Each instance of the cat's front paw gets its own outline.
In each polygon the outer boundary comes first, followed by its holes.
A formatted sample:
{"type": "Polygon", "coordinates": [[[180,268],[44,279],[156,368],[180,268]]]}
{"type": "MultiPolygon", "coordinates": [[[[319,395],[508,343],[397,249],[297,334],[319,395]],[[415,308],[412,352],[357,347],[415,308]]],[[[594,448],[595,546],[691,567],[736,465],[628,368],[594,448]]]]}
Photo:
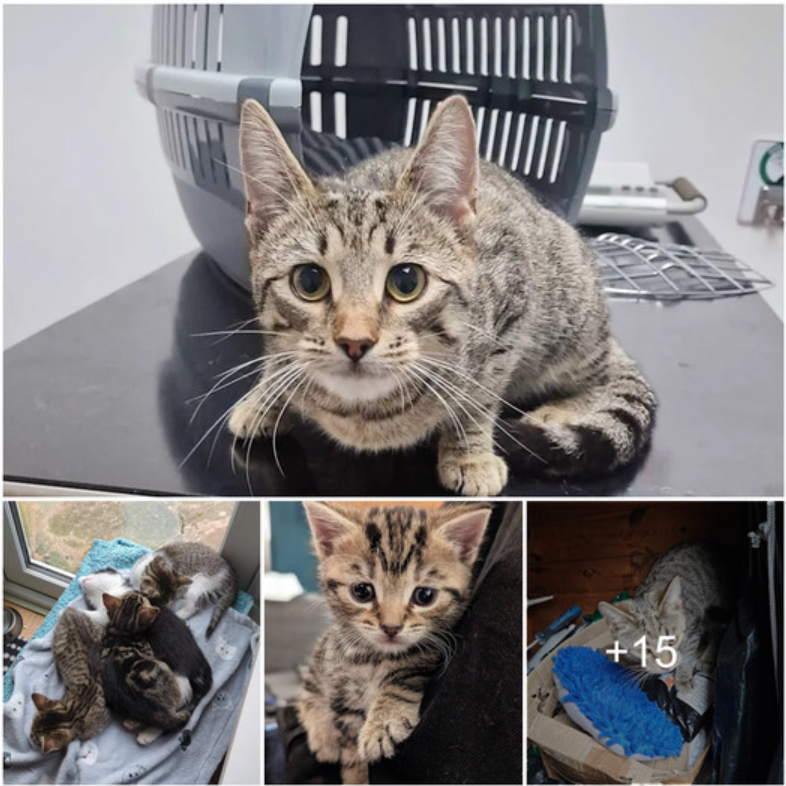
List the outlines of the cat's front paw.
{"type": "Polygon", "coordinates": [[[335,729],[331,726],[316,726],[307,729],[308,747],[318,761],[328,763],[334,763],[339,761],[341,757],[341,749],[335,729]]]}
{"type": "Polygon", "coordinates": [[[392,756],[396,745],[410,736],[419,719],[419,713],[417,709],[412,713],[403,713],[393,718],[385,718],[372,715],[365,723],[358,738],[358,750],[363,761],[374,762],[382,758],[388,758],[392,756]]]}
{"type": "Polygon", "coordinates": [[[686,667],[678,666],[675,675],[675,682],[678,693],[686,693],[694,689],[693,669],[690,667],[686,667]]]}
{"type": "Polygon", "coordinates": [[[508,480],[508,469],[505,461],[491,452],[469,453],[456,450],[440,455],[438,470],[441,483],[447,488],[467,496],[476,497],[496,496],[500,494],[508,480]]]}
{"type": "Polygon", "coordinates": [[[288,430],[291,423],[291,418],[286,412],[282,415],[280,408],[268,406],[260,395],[251,395],[240,400],[233,409],[228,422],[229,431],[240,439],[252,439],[258,437],[271,436],[275,433],[283,433],[288,430]]]}

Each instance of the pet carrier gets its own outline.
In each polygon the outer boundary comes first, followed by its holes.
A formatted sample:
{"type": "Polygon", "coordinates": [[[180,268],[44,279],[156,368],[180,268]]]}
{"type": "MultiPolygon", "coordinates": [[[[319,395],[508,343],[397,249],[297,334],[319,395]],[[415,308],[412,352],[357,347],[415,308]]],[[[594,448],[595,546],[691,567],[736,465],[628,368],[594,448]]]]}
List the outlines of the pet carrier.
{"type": "Polygon", "coordinates": [[[601,134],[614,120],[613,96],[606,86],[605,20],[601,6],[511,6],[501,5],[325,6],[171,5],[154,8],[152,62],[137,70],[138,89],[156,106],[162,142],[186,215],[201,245],[233,278],[247,285],[243,182],[239,171],[238,124],[242,101],[253,97],[268,108],[292,148],[313,175],[333,174],[390,145],[416,145],[437,103],[452,94],[463,94],[471,104],[477,125],[479,153],[523,179],[545,204],[571,220],[576,218],[595,159],[601,134]]]}

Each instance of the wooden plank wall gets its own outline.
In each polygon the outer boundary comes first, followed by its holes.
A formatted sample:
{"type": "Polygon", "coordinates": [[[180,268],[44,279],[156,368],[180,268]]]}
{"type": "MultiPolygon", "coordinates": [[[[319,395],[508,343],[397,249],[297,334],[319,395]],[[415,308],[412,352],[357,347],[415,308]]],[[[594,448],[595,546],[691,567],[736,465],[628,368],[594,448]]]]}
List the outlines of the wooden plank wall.
{"type": "Polygon", "coordinates": [[[608,600],[626,589],[633,590],[646,576],[656,556],[677,543],[689,540],[708,540],[744,547],[746,543],[745,504],[734,502],[530,502],[527,509],[528,555],[527,594],[529,599],[554,594],[554,600],[533,607],[528,613],[528,644],[533,636],[574,604],[580,605],[584,613],[592,613],[600,600],[608,600]]]}

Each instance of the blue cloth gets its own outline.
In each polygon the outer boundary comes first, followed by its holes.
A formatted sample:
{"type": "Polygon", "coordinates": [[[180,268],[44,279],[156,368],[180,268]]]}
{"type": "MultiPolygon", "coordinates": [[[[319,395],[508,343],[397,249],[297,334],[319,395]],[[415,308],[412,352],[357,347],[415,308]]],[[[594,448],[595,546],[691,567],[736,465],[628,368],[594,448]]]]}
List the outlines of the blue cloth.
{"type": "Polygon", "coordinates": [[[665,712],[652,702],[632,679],[631,672],[610,660],[599,650],[586,647],[571,646],[563,648],[555,655],[553,671],[559,685],[568,693],[560,698],[564,706],[571,702],[597,731],[599,741],[609,747],[619,745],[627,757],[638,755],[648,758],[660,758],[680,755],[683,743],[679,728],[671,722],[665,712]]]}
{"type": "MultiPolygon", "coordinates": [[[[83,595],[78,579],[110,567],[120,570],[130,570],[138,559],[151,550],[122,538],[109,541],[95,539],[90,549],[84,558],[75,577],[64,591],[42,623],[30,639],[31,642],[46,635],[53,629],[62,610],[74,600],[83,595]]],[[[29,643],[20,652],[4,678],[4,703],[10,700],[13,691],[13,668],[25,651],[29,643]]],[[[234,608],[242,614],[248,614],[253,605],[253,598],[247,593],[240,590],[234,608]]]]}

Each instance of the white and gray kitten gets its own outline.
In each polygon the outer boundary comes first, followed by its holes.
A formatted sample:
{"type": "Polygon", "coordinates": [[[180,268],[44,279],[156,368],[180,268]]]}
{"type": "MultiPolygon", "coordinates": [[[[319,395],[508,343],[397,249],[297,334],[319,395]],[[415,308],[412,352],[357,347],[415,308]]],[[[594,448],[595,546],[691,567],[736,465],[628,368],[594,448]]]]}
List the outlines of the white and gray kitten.
{"type": "Polygon", "coordinates": [[[466,99],[453,97],[439,105],[417,150],[394,149],[373,157],[340,177],[313,181],[300,166],[266,111],[254,100],[244,103],[241,122],[241,155],[246,187],[252,292],[265,345],[264,368],[256,385],[236,404],[228,428],[244,440],[284,430],[293,411],[307,417],[338,442],[359,452],[407,447],[437,435],[439,479],[446,488],[471,496],[499,495],[508,480],[508,463],[523,476],[587,477],[604,475],[639,458],[648,446],[656,399],[639,370],[611,336],[606,301],[592,252],[574,228],[542,206],[519,181],[494,164],[479,161],[474,123],[466,99]],[[515,407],[502,417],[507,401],[515,407]]]}
{"type": "Polygon", "coordinates": [[[136,562],[130,573],[130,583],[156,605],[170,606],[180,619],[187,620],[205,606],[212,603],[214,608],[205,636],[210,637],[227,608],[233,605],[237,596],[237,577],[229,563],[219,554],[203,544],[191,542],[179,542],[169,544],[145,555],[136,562]]]}
{"type": "Polygon", "coordinates": [[[638,672],[659,675],[675,671],[677,690],[686,691],[693,687],[693,676],[695,671],[713,674],[720,640],[732,610],[733,598],[727,567],[718,546],[702,542],[686,542],[678,545],[663,553],[653,565],[647,577],[636,590],[632,598],[613,605],[602,601],[598,607],[608,623],[614,638],[628,653],[620,656],[620,662],[638,672]],[[660,637],[674,637],[663,641],[675,650],[676,658],[664,649],[658,650],[660,637]],[[641,667],[641,645],[636,645],[643,635],[646,642],[646,666],[641,667]],[[656,663],[658,658],[671,667],[663,668],[656,663]]]}

